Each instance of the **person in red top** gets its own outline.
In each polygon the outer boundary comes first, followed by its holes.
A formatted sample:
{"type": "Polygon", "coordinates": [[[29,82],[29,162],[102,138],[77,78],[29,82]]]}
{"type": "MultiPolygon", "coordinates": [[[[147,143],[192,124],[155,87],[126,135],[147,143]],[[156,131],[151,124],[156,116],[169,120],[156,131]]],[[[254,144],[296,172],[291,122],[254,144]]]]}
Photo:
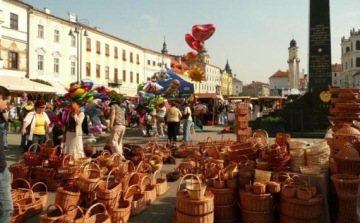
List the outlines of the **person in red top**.
{"type": "MultiPolygon", "coordinates": [[[[13,203],[11,195],[11,176],[10,172],[7,167],[4,150],[3,137],[1,133],[0,135],[0,222],[3,223],[10,223],[12,211],[13,211],[13,203]]],[[[4,110],[6,108],[8,103],[10,102],[11,98],[9,90],[2,86],[0,86],[0,112],[4,110]]]]}

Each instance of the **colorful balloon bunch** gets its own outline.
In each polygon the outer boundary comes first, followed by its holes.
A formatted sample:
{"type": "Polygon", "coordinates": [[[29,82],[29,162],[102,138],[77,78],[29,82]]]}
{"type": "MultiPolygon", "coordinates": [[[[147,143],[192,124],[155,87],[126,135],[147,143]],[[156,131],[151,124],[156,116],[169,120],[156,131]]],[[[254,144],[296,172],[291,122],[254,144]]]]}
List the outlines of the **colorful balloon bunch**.
{"type": "Polygon", "coordinates": [[[201,82],[206,80],[206,78],[203,68],[200,67],[194,64],[190,66],[188,71],[189,77],[192,81],[200,82],[201,84],[201,82]]]}
{"type": "MultiPolygon", "coordinates": [[[[204,48],[204,42],[207,40],[214,34],[215,30],[215,26],[212,24],[206,24],[202,25],[194,25],[192,28],[192,34],[189,34],[189,33],[185,35],[185,40],[190,47],[198,52],[203,50],[204,48]]],[[[185,57],[186,60],[195,60],[197,56],[197,52],[189,52],[185,57]]]]}
{"type": "Polygon", "coordinates": [[[80,105],[84,105],[94,100],[95,99],[101,99],[101,101],[111,100],[110,99],[108,95],[111,91],[105,87],[101,86],[98,87],[93,89],[93,81],[88,79],[86,79],[81,81],[81,85],[75,85],[71,86],[67,93],[63,95],[57,95],[56,104],[57,106],[62,107],[67,107],[71,102],[75,102],[79,104],[80,105]]]}

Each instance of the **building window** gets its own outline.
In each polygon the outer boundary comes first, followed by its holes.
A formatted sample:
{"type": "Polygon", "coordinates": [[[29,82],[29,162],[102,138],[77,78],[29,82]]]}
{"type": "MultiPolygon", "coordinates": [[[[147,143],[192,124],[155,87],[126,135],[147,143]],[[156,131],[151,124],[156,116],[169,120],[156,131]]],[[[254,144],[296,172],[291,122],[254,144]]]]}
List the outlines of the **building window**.
{"type": "MultiPolygon", "coordinates": [[[[106,66],[105,69],[105,79],[109,79],[109,67],[106,66]]],[[[117,70],[117,69],[116,68],[116,70],[117,70]]]]}
{"type": "Polygon", "coordinates": [[[38,38],[44,38],[44,26],[42,25],[38,25],[38,38]]]}
{"type": "Polygon", "coordinates": [[[126,72],[127,71],[123,70],[123,80],[122,78],[123,82],[126,82],[126,72]]]}
{"type": "Polygon", "coordinates": [[[9,69],[18,69],[18,53],[14,52],[11,52],[10,50],[9,55],[9,60],[8,58],[9,65],[9,69]]]}
{"type": "Polygon", "coordinates": [[[133,83],[133,72],[130,72],[130,83],[133,83]]]}
{"type": "Polygon", "coordinates": [[[54,58],[54,73],[59,73],[59,59],[58,58],[54,58]]]}
{"type": "Polygon", "coordinates": [[[91,51],[91,39],[89,38],[87,38],[86,50],[89,51],[91,51]]]}
{"type": "Polygon", "coordinates": [[[133,63],[133,54],[134,53],[130,52],[130,62],[133,63]]]}
{"type": "Polygon", "coordinates": [[[100,65],[96,65],[96,77],[99,78],[100,78],[100,65]]]}
{"type": "Polygon", "coordinates": [[[139,73],[137,73],[136,78],[136,83],[139,84],[140,80],[139,81],[140,76],[139,78],[139,73]]]}
{"type": "Polygon", "coordinates": [[[109,44],[106,44],[105,47],[105,52],[106,56],[109,56],[109,44]]]}
{"type": "Polygon", "coordinates": [[[136,56],[136,63],[139,64],[140,64],[140,60],[139,55],[138,53],[136,56]]]}
{"type": "Polygon", "coordinates": [[[75,76],[76,64],[73,60],[71,63],[71,75],[74,76],[75,76]]]}
{"type": "Polygon", "coordinates": [[[346,47],[346,52],[347,54],[350,50],[350,48],[348,47],[346,47]]]}
{"type": "Polygon", "coordinates": [[[114,70],[114,82],[117,83],[118,83],[118,70],[116,67],[114,70]]]}
{"type": "Polygon", "coordinates": [[[351,68],[353,68],[353,60],[351,58],[351,68]]]}
{"type": "Polygon", "coordinates": [[[76,37],[75,36],[71,36],[71,45],[72,47],[76,47],[76,37]]]}
{"type": "Polygon", "coordinates": [[[118,58],[118,48],[116,46],[114,49],[114,57],[117,58],[118,58]]]}
{"type": "Polygon", "coordinates": [[[360,67],[360,58],[356,58],[356,67],[360,67]]]}
{"type": "Polygon", "coordinates": [[[154,60],[153,62],[153,66],[156,66],[156,62],[154,60]]]}
{"type": "Polygon", "coordinates": [[[147,60],[147,65],[151,66],[149,65],[151,65],[151,61],[149,60],[147,60]]]}
{"type": "Polygon", "coordinates": [[[89,77],[91,76],[91,65],[88,61],[86,64],[86,76],[89,77]]]}
{"type": "Polygon", "coordinates": [[[96,51],[99,55],[101,52],[101,50],[100,41],[96,41],[96,51]]]}
{"type": "Polygon", "coordinates": [[[356,41],[356,50],[360,50],[360,41],[358,41],[360,40],[356,41]]]}
{"type": "Polygon", "coordinates": [[[10,28],[16,30],[18,30],[18,15],[13,13],[10,13],[10,28]]]}
{"type": "Polygon", "coordinates": [[[60,37],[60,31],[58,30],[54,30],[54,41],[55,43],[59,43],[60,37]]]}
{"type": "Polygon", "coordinates": [[[43,67],[44,64],[44,56],[42,55],[38,55],[38,71],[43,71],[44,69],[43,70],[44,66],[43,67]]]}
{"type": "Polygon", "coordinates": [[[122,50],[122,55],[123,61],[126,61],[126,50],[122,50]]]}

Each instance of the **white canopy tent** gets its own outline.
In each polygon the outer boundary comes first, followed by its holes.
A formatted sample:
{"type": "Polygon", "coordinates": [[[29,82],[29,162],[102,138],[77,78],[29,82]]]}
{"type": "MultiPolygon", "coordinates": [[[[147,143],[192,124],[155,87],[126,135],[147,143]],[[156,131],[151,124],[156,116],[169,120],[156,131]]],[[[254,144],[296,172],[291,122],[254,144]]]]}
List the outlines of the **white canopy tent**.
{"type": "Polygon", "coordinates": [[[56,93],[56,89],[54,87],[42,84],[35,82],[23,77],[2,76],[0,76],[0,85],[6,87],[9,91],[14,92],[28,92],[49,93],[56,93]]]}

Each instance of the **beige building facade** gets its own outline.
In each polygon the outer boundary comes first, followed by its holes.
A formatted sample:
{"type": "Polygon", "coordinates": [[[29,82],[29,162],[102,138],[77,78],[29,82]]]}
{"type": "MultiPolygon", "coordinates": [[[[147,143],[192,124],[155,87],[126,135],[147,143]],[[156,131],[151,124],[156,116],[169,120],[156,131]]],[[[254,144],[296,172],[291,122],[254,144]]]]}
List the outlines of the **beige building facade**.
{"type": "Polygon", "coordinates": [[[345,37],[342,37],[341,42],[342,54],[341,59],[342,65],[341,63],[342,72],[341,70],[340,81],[341,81],[340,86],[343,87],[353,87],[354,85],[353,77],[359,70],[360,72],[360,29],[356,31],[354,29],[350,30],[350,36],[347,40],[345,37]]]}

